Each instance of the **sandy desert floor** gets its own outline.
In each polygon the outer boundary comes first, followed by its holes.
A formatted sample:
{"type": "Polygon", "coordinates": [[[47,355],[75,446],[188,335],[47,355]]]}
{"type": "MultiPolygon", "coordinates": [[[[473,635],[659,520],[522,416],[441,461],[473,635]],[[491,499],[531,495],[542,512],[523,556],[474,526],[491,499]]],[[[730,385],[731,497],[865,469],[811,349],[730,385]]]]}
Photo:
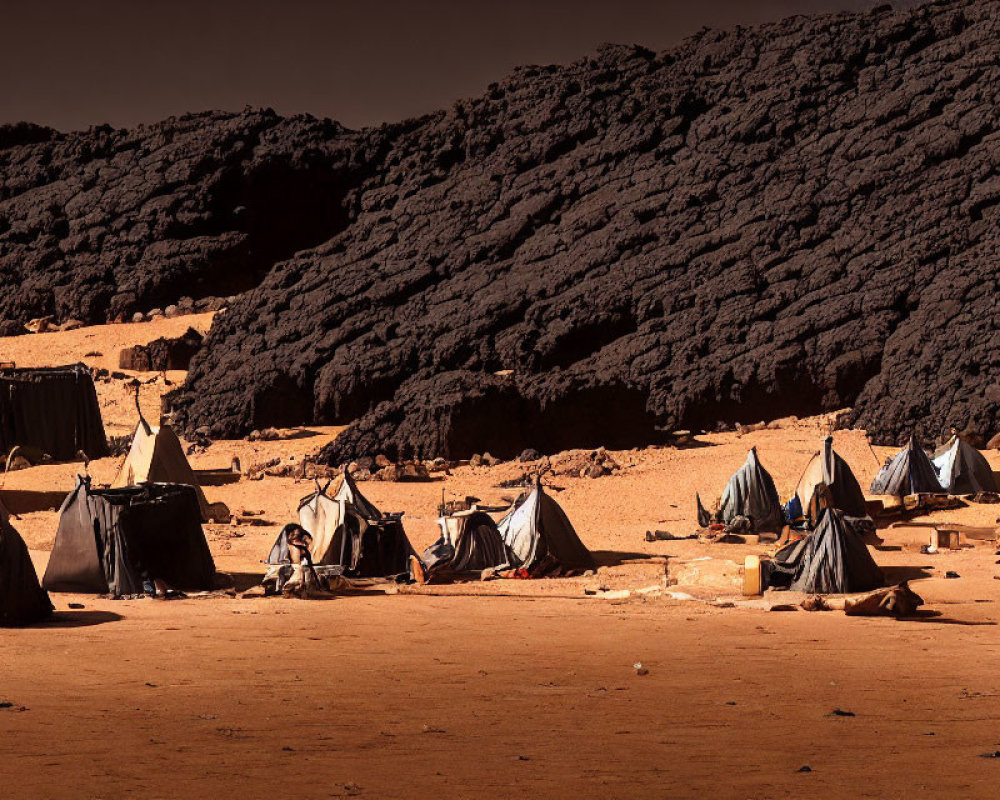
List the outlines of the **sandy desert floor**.
{"type": "MultiPolygon", "coordinates": [[[[645,530],[693,531],[695,490],[711,502],[754,444],[786,497],[824,434],[824,420],[803,420],[772,431],[701,436],[693,446],[614,452],[622,471],[594,480],[556,476],[552,491],[602,566],[595,577],[378,588],[320,601],[219,596],[165,602],[56,595],[53,623],[0,633],[0,707],[0,765],[18,798],[333,797],[734,797],[994,797],[1000,773],[1000,726],[1000,572],[993,542],[933,555],[919,554],[926,535],[914,527],[880,530],[886,543],[873,555],[895,579],[907,578],[927,603],[924,617],[902,621],[767,609],[793,599],[776,593],[748,602],[739,593],[742,557],[774,547],[644,541],[645,530]],[[599,588],[633,591],[625,600],[584,594],[599,588]]],[[[268,548],[312,483],[272,477],[206,489],[209,499],[259,513],[263,524],[205,526],[217,566],[245,590],[258,581],[268,548]]],[[[384,511],[406,510],[405,526],[418,552],[434,541],[439,500],[473,495],[497,505],[517,492],[496,485],[523,472],[517,463],[492,467],[460,467],[430,483],[362,483],[361,490],[384,511]]],[[[28,366],[78,361],[115,369],[119,348],[210,324],[210,315],[0,339],[0,358],[28,366]]],[[[40,574],[52,547],[59,505],[82,464],[56,464],[10,473],[3,489],[40,574]]],[[[191,460],[195,467],[227,467],[234,455],[245,465],[313,451],[338,433],[336,428],[308,428],[269,442],[218,442],[191,460]]],[[[862,431],[837,431],[834,444],[866,486],[888,449],[870,449],[862,431]]],[[[108,432],[123,434],[136,424],[132,399],[120,380],[97,386],[108,432]]],[[[971,505],[933,514],[931,521],[996,526],[1000,506],[971,505]]],[[[142,388],[142,409],[153,419],[166,386],[161,376],[142,388]]],[[[89,465],[96,482],[111,481],[120,460],[108,458],[89,465]]]]}

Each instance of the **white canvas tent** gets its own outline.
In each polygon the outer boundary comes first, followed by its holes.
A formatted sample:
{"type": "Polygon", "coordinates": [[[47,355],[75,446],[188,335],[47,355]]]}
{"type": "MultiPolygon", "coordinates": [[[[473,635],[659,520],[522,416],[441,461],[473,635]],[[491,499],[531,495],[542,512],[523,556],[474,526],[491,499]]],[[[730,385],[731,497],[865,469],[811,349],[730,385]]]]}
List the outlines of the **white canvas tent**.
{"type": "Polygon", "coordinates": [[[941,485],[951,494],[971,494],[979,492],[996,492],[1000,490],[991,466],[987,460],[977,449],[956,436],[935,454],[932,463],[937,471],[941,485]]]}
{"type": "Polygon", "coordinates": [[[194,472],[186,458],[180,440],[169,424],[151,428],[146,421],[140,417],[129,452],[112,484],[112,488],[119,488],[146,483],[173,483],[193,486],[197,495],[202,521],[229,519],[229,511],[225,504],[208,502],[194,472]]]}

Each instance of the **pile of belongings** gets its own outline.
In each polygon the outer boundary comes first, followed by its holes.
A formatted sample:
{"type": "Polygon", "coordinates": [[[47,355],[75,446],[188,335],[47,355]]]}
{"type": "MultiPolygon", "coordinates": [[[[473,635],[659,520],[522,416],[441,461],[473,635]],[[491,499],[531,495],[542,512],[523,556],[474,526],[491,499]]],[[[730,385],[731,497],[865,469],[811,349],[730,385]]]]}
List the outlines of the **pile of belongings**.
{"type": "Polygon", "coordinates": [[[190,485],[148,483],[126,488],[92,489],[89,478],[78,477],[77,485],[62,503],[55,541],[42,584],[48,591],[109,594],[115,597],[131,597],[164,592],[169,597],[180,590],[207,591],[214,588],[215,565],[202,529],[197,494],[190,485]]]}
{"type": "Polygon", "coordinates": [[[939,494],[946,491],[940,482],[934,465],[915,437],[911,436],[907,446],[895,456],[888,460],[875,477],[870,488],[871,494],[901,497],[922,494],[939,494]]]}
{"type": "Polygon", "coordinates": [[[184,453],[182,445],[177,435],[170,426],[162,423],[159,427],[151,427],[140,413],[140,418],[134,434],[129,452],[111,485],[114,489],[145,483],[169,483],[190,485],[196,493],[201,521],[228,521],[230,517],[229,509],[222,503],[209,503],[184,453]]]}
{"type": "Polygon", "coordinates": [[[518,499],[498,524],[499,531],[514,560],[513,577],[538,577],[574,574],[596,569],[596,563],[593,556],[580,539],[562,508],[543,489],[537,477],[531,492],[518,499]]]}
{"type": "Polygon", "coordinates": [[[6,453],[16,446],[35,448],[57,461],[78,460],[78,452],[93,460],[108,455],[108,446],[91,370],[82,364],[70,366],[32,369],[22,368],[0,368],[0,452],[6,453]]]}
{"type": "Polygon", "coordinates": [[[798,530],[815,528],[825,508],[832,507],[842,511],[848,523],[857,531],[874,535],[875,524],[867,512],[865,497],[860,485],[847,462],[833,448],[833,437],[829,436],[824,440],[822,449],[813,455],[806,467],[798,483],[794,494],[784,508],[784,513],[791,527],[798,530]]]}
{"type": "Polygon", "coordinates": [[[460,511],[439,518],[438,522],[441,532],[439,539],[424,551],[422,558],[422,581],[430,582],[436,579],[448,579],[470,573],[482,573],[486,570],[504,570],[512,567],[516,560],[493,519],[485,512],[474,507],[470,510],[460,511]]]}
{"type": "Polygon", "coordinates": [[[760,463],[754,446],[749,452],[745,463],[730,479],[723,493],[719,509],[713,516],[702,505],[700,496],[696,495],[697,510],[699,525],[703,528],[709,528],[714,523],[724,525],[724,534],[743,534],[780,531],[784,524],[784,514],[773,479],[760,463]]]}
{"type": "Polygon", "coordinates": [[[840,594],[866,592],[884,586],[883,574],[871,555],[861,535],[846,521],[844,513],[835,508],[827,507],[823,511],[815,528],[801,539],[788,543],[777,552],[772,560],[762,563],[763,587],[784,588],[811,594],[840,594]]]}
{"type": "Polygon", "coordinates": [[[10,523],[5,513],[0,510],[0,627],[12,627],[30,625],[44,620],[51,615],[53,608],[47,593],[40,586],[27,547],[19,534],[10,523]]]}
{"type": "MultiPolygon", "coordinates": [[[[342,576],[346,578],[391,578],[408,580],[415,554],[403,527],[400,514],[384,514],[362,495],[345,468],[339,488],[332,496],[328,493],[332,481],[322,487],[317,480],[316,490],[301,500],[298,511],[300,527],[312,538],[308,550],[312,569],[309,574],[317,576],[321,581],[342,576]]],[[[264,579],[265,586],[280,591],[294,576],[299,584],[302,565],[292,563],[289,552],[289,530],[287,526],[275,542],[266,561],[269,567],[264,579]]]]}
{"type": "Polygon", "coordinates": [[[966,495],[982,493],[1000,493],[1000,486],[989,462],[978,450],[956,435],[947,444],[936,452],[932,461],[937,473],[942,488],[952,495],[966,495]]]}

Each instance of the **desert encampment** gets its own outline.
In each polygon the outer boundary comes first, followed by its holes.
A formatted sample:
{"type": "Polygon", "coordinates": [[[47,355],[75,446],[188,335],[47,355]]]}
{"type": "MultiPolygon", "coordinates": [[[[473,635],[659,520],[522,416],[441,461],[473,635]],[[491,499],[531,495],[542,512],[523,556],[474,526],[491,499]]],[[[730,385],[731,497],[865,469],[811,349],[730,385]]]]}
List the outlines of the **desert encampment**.
{"type": "Polygon", "coordinates": [[[102,798],[552,798],[995,798],[1000,764],[1000,313],[1000,4],[994,0],[879,0],[436,2],[35,2],[3,4],[0,109],[0,464],[0,560],[0,755],[6,800],[102,798]]]}

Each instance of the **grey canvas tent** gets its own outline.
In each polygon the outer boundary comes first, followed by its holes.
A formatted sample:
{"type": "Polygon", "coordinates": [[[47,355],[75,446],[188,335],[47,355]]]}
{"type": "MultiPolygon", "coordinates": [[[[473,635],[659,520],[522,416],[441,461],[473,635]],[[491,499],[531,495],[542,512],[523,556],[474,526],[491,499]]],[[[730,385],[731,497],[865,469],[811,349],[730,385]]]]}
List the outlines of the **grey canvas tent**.
{"type": "Polygon", "coordinates": [[[884,585],[884,577],[861,537],[846,521],[842,512],[830,507],[824,512],[815,529],[803,539],[790,543],[778,551],[768,567],[766,582],[770,587],[782,586],[805,593],[835,594],[866,592],[884,585]]]}
{"type": "Polygon", "coordinates": [[[0,627],[14,627],[34,624],[49,617],[53,609],[47,593],[40,586],[27,547],[19,534],[11,525],[5,514],[0,511],[0,627]]]}
{"type": "Polygon", "coordinates": [[[422,558],[428,579],[438,576],[444,576],[508,566],[514,564],[514,557],[504,540],[497,525],[489,515],[482,511],[475,509],[441,517],[438,521],[441,532],[439,539],[424,551],[422,558]]]}
{"type": "MultiPolygon", "coordinates": [[[[340,486],[332,496],[328,493],[330,485],[320,486],[299,503],[299,523],[312,537],[310,555],[315,566],[341,566],[346,577],[361,578],[390,577],[410,572],[409,560],[415,553],[402,525],[401,515],[384,514],[362,495],[357,486],[345,469],[340,486]]],[[[287,544],[280,535],[268,555],[267,563],[272,566],[288,563],[287,544]]]]}
{"type": "Polygon", "coordinates": [[[95,388],[90,370],[83,363],[71,366],[33,369],[11,368],[0,370],[0,452],[5,453],[18,445],[36,448],[58,461],[76,460],[80,451],[92,460],[108,455],[108,447],[95,388]]]}
{"type": "Polygon", "coordinates": [[[538,575],[559,572],[585,571],[597,568],[593,556],[579,538],[563,509],[543,489],[540,482],[536,480],[534,488],[525,496],[517,501],[498,524],[498,528],[504,541],[516,559],[516,566],[538,575]]]}
{"type": "MultiPolygon", "coordinates": [[[[865,497],[860,485],[846,461],[833,449],[833,437],[829,436],[824,440],[822,449],[813,456],[804,471],[796,488],[796,494],[803,512],[810,508],[814,491],[818,485],[823,484],[828,488],[832,497],[834,507],[842,511],[848,518],[863,518],[868,517],[865,502],[865,497]]],[[[812,525],[816,524],[819,520],[811,520],[812,525]]]]}
{"type": "Polygon", "coordinates": [[[778,495],[772,477],[760,464],[755,447],[750,450],[743,466],[732,476],[723,493],[720,506],[720,521],[728,525],[737,517],[745,517],[750,520],[754,531],[779,531],[784,523],[784,517],[778,495]]]}
{"type": "Polygon", "coordinates": [[[934,455],[933,462],[942,487],[951,494],[971,494],[981,492],[1000,492],[996,478],[991,466],[983,454],[956,435],[934,455]]]}
{"type": "Polygon", "coordinates": [[[941,486],[935,468],[927,454],[920,446],[916,438],[911,436],[907,446],[885,464],[874,479],[870,489],[872,494],[902,497],[913,494],[932,493],[941,493],[946,490],[941,486]]]}
{"type": "Polygon", "coordinates": [[[144,594],[144,582],[160,580],[172,588],[183,590],[210,590],[214,587],[215,565],[201,526],[198,499],[192,487],[178,484],[149,484],[117,489],[92,489],[88,478],[81,478],[62,504],[55,542],[43,580],[43,586],[50,591],[108,594],[118,597],[144,594]]]}

